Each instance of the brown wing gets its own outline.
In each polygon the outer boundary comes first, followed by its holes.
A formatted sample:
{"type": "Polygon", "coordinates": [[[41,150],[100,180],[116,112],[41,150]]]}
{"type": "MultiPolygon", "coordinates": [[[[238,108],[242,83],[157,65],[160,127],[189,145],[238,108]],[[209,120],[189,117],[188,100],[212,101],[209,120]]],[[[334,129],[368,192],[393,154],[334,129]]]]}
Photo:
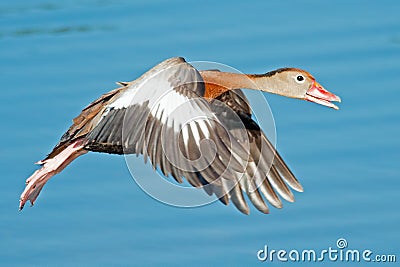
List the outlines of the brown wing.
{"type": "Polygon", "coordinates": [[[230,145],[231,141],[220,125],[215,120],[207,101],[203,98],[204,92],[204,84],[198,71],[181,58],[173,58],[163,62],[147,72],[138,79],[130,83],[128,87],[122,87],[104,95],[84,109],[80,115],[74,119],[74,123],[64,135],[49,157],[53,157],[76,139],[85,138],[85,150],[118,154],[143,154],[145,159],[149,158],[154,167],[159,167],[164,174],[171,174],[179,182],[183,176],[196,186],[202,185],[196,179],[195,171],[209,165],[206,170],[202,171],[202,177],[211,183],[218,179],[224,172],[229,176],[226,164],[231,164],[231,168],[242,170],[242,165],[231,155],[246,156],[241,146],[230,145]],[[198,161],[194,160],[201,154],[200,143],[206,139],[210,139],[216,146],[218,156],[206,155],[198,161]],[[193,118],[205,118],[194,122],[190,122],[193,118]]]}
{"type": "Polygon", "coordinates": [[[108,102],[109,102],[116,98],[120,93],[127,89],[128,84],[127,82],[126,86],[120,87],[113,90],[103,95],[99,98],[94,101],[84,108],[78,116],[73,119],[73,123],[70,127],[64,134],[61,138],[58,144],[54,147],[52,151],[45,159],[49,159],[54,157],[67,147],[71,142],[79,138],[85,137],[94,127],[98,120],[100,116],[106,107],[108,102]]]}
{"type": "Polygon", "coordinates": [[[288,185],[294,190],[302,192],[302,187],[274,147],[270,142],[258,125],[251,117],[251,111],[247,99],[241,90],[237,90],[227,91],[215,99],[211,104],[219,119],[229,131],[231,135],[236,137],[241,142],[248,142],[250,154],[249,163],[239,183],[229,192],[224,191],[223,188],[215,188],[210,191],[217,192],[221,192],[218,196],[223,203],[228,204],[230,198],[240,211],[247,214],[249,210],[241,192],[243,191],[247,194],[250,200],[259,211],[266,213],[270,212],[263,198],[265,198],[274,206],[278,208],[282,208],[282,203],[278,195],[291,202],[294,202],[294,197],[288,185]],[[224,112],[228,106],[240,119],[242,123],[238,123],[237,118],[232,117],[228,112],[224,112]],[[244,131],[236,128],[245,126],[247,136],[243,136],[244,131]]]}

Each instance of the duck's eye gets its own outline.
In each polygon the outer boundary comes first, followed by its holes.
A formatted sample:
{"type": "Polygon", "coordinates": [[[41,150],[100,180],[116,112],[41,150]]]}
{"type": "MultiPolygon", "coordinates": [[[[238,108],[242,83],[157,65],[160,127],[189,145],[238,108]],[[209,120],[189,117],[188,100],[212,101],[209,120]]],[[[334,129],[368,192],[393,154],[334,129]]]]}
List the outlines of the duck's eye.
{"type": "Polygon", "coordinates": [[[299,74],[300,75],[297,75],[295,79],[296,79],[296,82],[300,83],[304,83],[305,79],[304,76],[299,74]]]}

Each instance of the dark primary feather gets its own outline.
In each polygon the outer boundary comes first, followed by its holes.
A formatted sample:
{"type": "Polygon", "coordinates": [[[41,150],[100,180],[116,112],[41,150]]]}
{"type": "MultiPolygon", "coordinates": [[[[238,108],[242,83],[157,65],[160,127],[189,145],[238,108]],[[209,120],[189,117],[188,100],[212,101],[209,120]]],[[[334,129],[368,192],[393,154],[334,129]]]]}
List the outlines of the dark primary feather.
{"type": "MultiPolygon", "coordinates": [[[[242,124],[246,131],[250,149],[250,164],[248,165],[240,183],[242,188],[248,195],[253,204],[262,212],[268,213],[268,208],[262,197],[263,196],[274,206],[279,208],[282,207],[282,203],[275,191],[276,191],[286,200],[293,202],[294,198],[292,193],[286,184],[297,191],[302,191],[302,187],[274,147],[269,141],[257,123],[251,118],[251,110],[247,99],[241,90],[239,89],[225,92],[211,103],[220,120],[226,125],[231,127],[230,130],[231,134],[243,140],[243,130],[237,131],[234,126],[238,125],[237,118],[223,111],[227,107],[233,110],[240,119],[242,124]]],[[[235,205],[241,210],[246,210],[241,201],[234,201],[236,199],[241,199],[239,192],[232,190],[230,194],[235,205]]]]}
{"type": "MultiPolygon", "coordinates": [[[[126,87],[121,87],[104,94],[84,108],[80,114],[75,118],[73,119],[73,123],[70,127],[64,134],[61,138],[58,144],[54,147],[52,151],[44,160],[52,158],[59,153],[75,140],[85,137],[93,128],[94,124],[105,108],[104,104],[117,97],[126,87]]],[[[113,151],[117,151],[118,148],[110,145],[106,147],[113,151]]]]}

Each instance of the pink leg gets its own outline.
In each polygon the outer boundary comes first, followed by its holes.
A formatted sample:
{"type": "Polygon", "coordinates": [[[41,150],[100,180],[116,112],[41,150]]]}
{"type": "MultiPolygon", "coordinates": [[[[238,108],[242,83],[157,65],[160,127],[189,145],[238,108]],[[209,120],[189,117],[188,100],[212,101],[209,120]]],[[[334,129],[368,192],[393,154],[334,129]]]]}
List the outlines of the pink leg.
{"type": "Polygon", "coordinates": [[[82,155],[88,152],[82,148],[85,146],[82,140],[77,140],[66,148],[61,152],[53,158],[38,162],[39,164],[43,164],[41,168],[33,173],[26,181],[26,185],[25,189],[21,195],[19,209],[22,210],[26,202],[29,200],[31,203],[33,205],[40,192],[44,185],[51,177],[60,172],[69,164],[75,159],[81,155],[82,155]]]}

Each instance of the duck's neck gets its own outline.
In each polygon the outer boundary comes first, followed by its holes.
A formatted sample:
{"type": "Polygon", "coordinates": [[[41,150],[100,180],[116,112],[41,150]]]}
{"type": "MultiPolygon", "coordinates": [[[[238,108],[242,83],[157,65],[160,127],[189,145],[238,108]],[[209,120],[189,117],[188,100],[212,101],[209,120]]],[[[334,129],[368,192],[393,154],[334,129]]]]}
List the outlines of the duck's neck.
{"type": "Polygon", "coordinates": [[[205,83],[205,93],[204,97],[210,99],[216,98],[227,91],[235,89],[244,88],[248,89],[259,90],[271,93],[280,94],[279,89],[271,77],[259,75],[245,74],[233,73],[214,71],[201,71],[200,73],[205,83]]]}

